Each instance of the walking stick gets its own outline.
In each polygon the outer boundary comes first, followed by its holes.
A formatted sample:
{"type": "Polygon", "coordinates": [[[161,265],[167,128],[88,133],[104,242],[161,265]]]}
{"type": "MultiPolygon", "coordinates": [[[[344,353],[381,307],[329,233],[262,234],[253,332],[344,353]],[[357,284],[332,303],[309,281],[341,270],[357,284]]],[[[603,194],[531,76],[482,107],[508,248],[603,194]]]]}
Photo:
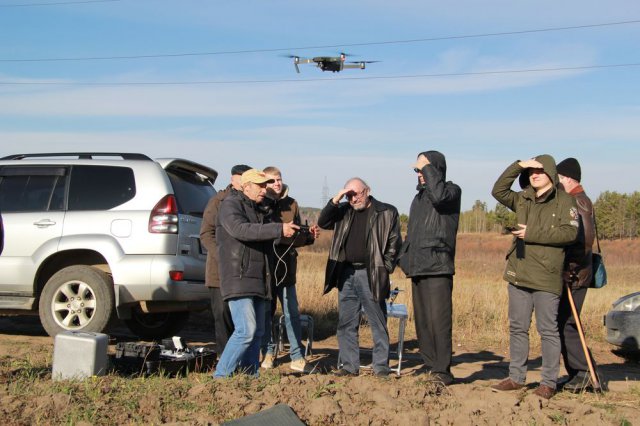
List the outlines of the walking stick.
{"type": "Polygon", "coordinates": [[[585,338],[582,326],[581,321],[577,312],[571,291],[570,285],[567,283],[566,285],[568,298],[572,313],[575,320],[579,336],[588,366],[591,379],[593,385],[594,391],[601,391],[600,384],[595,370],[593,364],[588,347],[587,347],[585,338]]]}

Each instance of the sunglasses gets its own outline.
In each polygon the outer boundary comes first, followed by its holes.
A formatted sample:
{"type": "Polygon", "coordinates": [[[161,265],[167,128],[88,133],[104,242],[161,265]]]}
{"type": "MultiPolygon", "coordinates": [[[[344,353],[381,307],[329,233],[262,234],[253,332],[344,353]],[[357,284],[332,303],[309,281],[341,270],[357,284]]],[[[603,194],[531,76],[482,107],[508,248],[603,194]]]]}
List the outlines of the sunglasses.
{"type": "Polygon", "coordinates": [[[415,168],[412,170],[416,173],[420,173],[421,171],[421,169],[415,168]]]}

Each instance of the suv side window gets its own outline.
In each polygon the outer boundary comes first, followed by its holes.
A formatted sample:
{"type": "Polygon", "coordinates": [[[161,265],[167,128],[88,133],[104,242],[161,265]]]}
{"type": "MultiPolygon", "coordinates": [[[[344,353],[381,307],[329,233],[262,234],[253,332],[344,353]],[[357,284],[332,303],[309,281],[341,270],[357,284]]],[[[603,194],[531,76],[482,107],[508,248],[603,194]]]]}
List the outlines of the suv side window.
{"type": "Polygon", "coordinates": [[[73,166],[71,172],[71,178],[69,190],[69,199],[68,210],[73,211],[96,210],[107,210],[122,204],[134,198],[136,191],[135,180],[133,170],[127,167],[105,166],[73,166]]]}
{"type": "Polygon", "coordinates": [[[202,217],[205,208],[209,200],[216,192],[209,180],[203,178],[198,174],[192,171],[176,168],[171,168],[166,170],[175,194],[179,212],[193,216],[202,217]]]}
{"type": "Polygon", "coordinates": [[[63,210],[66,175],[67,170],[62,167],[5,167],[0,170],[0,208],[5,212],[40,212],[52,210],[63,210]]]}

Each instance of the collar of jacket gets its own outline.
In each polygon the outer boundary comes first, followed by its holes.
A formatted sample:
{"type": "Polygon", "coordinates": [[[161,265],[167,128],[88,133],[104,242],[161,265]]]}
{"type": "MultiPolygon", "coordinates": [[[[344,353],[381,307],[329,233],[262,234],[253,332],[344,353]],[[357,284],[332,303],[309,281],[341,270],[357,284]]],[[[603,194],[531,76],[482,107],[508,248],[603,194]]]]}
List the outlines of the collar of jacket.
{"type": "Polygon", "coordinates": [[[239,196],[242,201],[242,202],[247,203],[254,209],[258,210],[258,204],[253,200],[252,200],[244,194],[245,193],[241,191],[237,191],[238,196],[239,196]]]}
{"type": "Polygon", "coordinates": [[[579,186],[574,187],[572,191],[569,192],[570,195],[575,195],[581,193],[585,192],[584,191],[583,187],[581,185],[577,185],[579,186]]]}
{"type": "Polygon", "coordinates": [[[523,194],[524,198],[528,199],[535,202],[546,202],[557,190],[555,186],[553,186],[545,193],[541,197],[537,197],[535,189],[530,185],[523,190],[523,194]]]}

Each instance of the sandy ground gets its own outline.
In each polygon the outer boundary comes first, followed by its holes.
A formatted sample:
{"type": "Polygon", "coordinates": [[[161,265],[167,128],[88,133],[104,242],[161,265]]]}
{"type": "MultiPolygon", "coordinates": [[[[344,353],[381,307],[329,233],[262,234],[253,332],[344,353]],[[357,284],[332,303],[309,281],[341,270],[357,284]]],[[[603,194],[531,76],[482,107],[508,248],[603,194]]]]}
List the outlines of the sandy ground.
{"type": "MultiPolygon", "coordinates": [[[[509,393],[495,393],[489,387],[507,375],[508,357],[506,348],[481,349],[456,343],[452,369],[457,381],[446,389],[428,381],[428,374],[419,374],[421,364],[414,337],[408,339],[400,376],[393,375],[386,379],[374,377],[367,368],[362,368],[360,376],[353,378],[337,378],[328,373],[336,365],[337,349],[335,337],[313,342],[313,353],[308,359],[316,365],[316,373],[305,375],[289,370],[287,353],[282,355],[278,369],[281,377],[273,384],[265,387],[239,386],[237,382],[199,384],[193,387],[186,396],[197,402],[206,403],[212,396],[229,408],[222,418],[237,418],[256,413],[280,403],[287,404],[307,424],[535,424],[634,424],[640,421],[640,365],[636,362],[628,362],[612,353],[610,346],[602,345],[592,348],[599,363],[600,372],[609,390],[603,394],[586,393],[576,395],[562,391],[549,401],[537,397],[532,393],[540,378],[540,355],[532,352],[527,390],[509,393]]],[[[45,334],[36,317],[0,317],[0,357],[20,358],[36,347],[53,347],[53,339],[45,334]]],[[[192,345],[213,344],[206,320],[201,317],[193,320],[182,335],[192,345]]],[[[9,423],[20,423],[20,412],[12,412],[6,405],[10,400],[5,391],[0,391],[4,414],[9,423]]],[[[221,422],[221,415],[195,414],[188,424],[215,424],[221,422]]],[[[123,326],[116,326],[110,332],[112,347],[118,341],[134,339],[123,326]]],[[[171,422],[172,416],[153,417],[153,407],[149,407],[149,423],[171,422]]],[[[367,364],[367,352],[363,351],[363,364],[367,364]]],[[[397,365],[397,359],[392,359],[391,366],[397,365]]]]}

